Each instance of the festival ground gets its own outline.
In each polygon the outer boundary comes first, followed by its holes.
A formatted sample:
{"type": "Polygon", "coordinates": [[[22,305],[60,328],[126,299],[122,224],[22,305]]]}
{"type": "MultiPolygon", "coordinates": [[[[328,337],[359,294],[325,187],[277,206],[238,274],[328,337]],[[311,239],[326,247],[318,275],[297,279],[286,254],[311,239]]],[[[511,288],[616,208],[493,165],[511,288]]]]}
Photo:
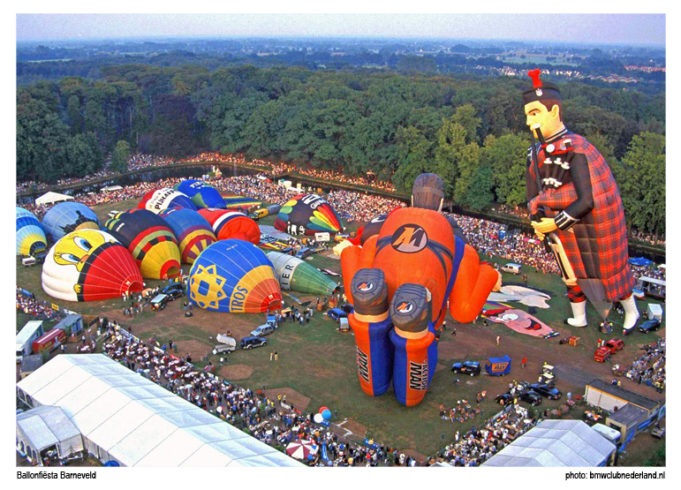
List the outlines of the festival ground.
{"type": "MultiPolygon", "coordinates": [[[[526,271],[529,286],[551,294],[548,310],[539,309],[535,316],[559,332],[559,336],[548,340],[518,333],[499,323],[454,324],[450,316],[439,344],[439,362],[429,391],[423,403],[411,409],[398,404],[391,392],[372,399],[362,392],[356,379],[354,339],[352,333],[340,333],[335,322],[317,311],[309,323],[286,322],[269,337],[267,346],[248,351],[239,350],[225,357],[225,362],[210,354],[216,334],[230,331],[237,339],[247,336],[254,327],[264,322],[265,315],[240,315],[209,312],[194,308],[192,318],[183,316],[183,299],[170,303],[165,310],[158,312],[147,311],[133,318],[123,315],[121,300],[75,304],[56,301],[60,305],[88,315],[102,314],[117,321],[142,339],[153,337],[162,345],[172,340],[177,344],[179,356],[189,354],[199,368],[212,361],[218,374],[239,385],[264,392],[272,398],[281,393],[287,395],[287,401],[301,410],[316,412],[321,405],[331,407],[337,432],[359,441],[368,437],[403,450],[422,461],[450,442],[455,432],[478,426],[500,409],[493,397],[504,392],[512,380],[536,382],[543,361],[554,365],[559,373],[556,384],[563,394],[584,395],[584,382],[594,378],[613,380],[611,368],[614,363],[627,367],[640,353],[640,347],[665,336],[665,324],[658,332],[646,335],[636,332],[624,338],[626,346],[606,363],[595,363],[593,356],[597,340],[621,337],[622,316],[612,312],[615,328],[612,334],[603,336],[597,329],[597,313],[589,309],[590,327],[583,329],[568,327],[562,321],[569,311],[565,290],[558,276],[526,271]],[[506,354],[513,358],[512,372],[506,377],[474,376],[452,375],[450,368],[452,361],[468,359],[484,362],[488,357],[506,354]],[[477,392],[487,390],[487,399],[480,403],[482,413],[462,423],[441,420],[438,412],[441,403],[448,409],[464,398],[474,407],[477,392]],[[581,337],[577,345],[559,344],[559,339],[571,335],[581,337]],[[271,362],[270,354],[276,351],[279,359],[271,362]],[[527,356],[527,365],[522,369],[520,361],[527,356]]],[[[641,465],[664,443],[642,433],[619,460],[622,465],[641,465]]],[[[40,288],[40,267],[23,267],[17,259],[17,284],[31,291],[39,298],[54,302],[40,288]]],[[[664,393],[658,393],[651,387],[620,377],[622,387],[653,399],[664,399],[664,393]]],[[[335,258],[316,255],[308,261],[315,266],[340,271],[340,262],[335,258]]],[[[94,208],[101,220],[111,209],[124,209],[132,203],[122,203],[94,208]]],[[[557,409],[564,403],[544,399],[542,405],[531,410],[557,409]]],[[[577,405],[565,417],[580,419],[585,407],[577,405]]],[[[517,276],[504,273],[504,283],[520,282],[517,276]]],[[[22,326],[27,317],[18,314],[17,324],[22,326]]],[[[639,310],[645,311],[645,302],[639,302],[639,310]]],[[[296,295],[303,301],[316,298],[296,295]]],[[[526,306],[514,304],[519,309],[527,310],[526,306]]],[[[149,281],[152,286],[162,282],[149,281]]]]}

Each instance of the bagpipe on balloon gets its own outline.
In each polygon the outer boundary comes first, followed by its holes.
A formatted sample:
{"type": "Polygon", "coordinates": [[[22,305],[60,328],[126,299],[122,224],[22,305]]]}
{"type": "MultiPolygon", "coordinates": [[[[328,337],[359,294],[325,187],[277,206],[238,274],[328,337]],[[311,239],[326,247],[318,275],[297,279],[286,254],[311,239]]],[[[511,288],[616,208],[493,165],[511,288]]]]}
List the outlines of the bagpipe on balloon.
{"type": "Polygon", "coordinates": [[[415,180],[412,192],[412,206],[395,209],[370,236],[363,236],[362,245],[349,245],[341,251],[341,265],[346,296],[355,309],[349,316],[349,323],[355,334],[357,374],[362,390],[370,396],[382,395],[392,386],[397,400],[405,406],[415,406],[423,400],[431,382],[438,358],[437,339],[449,303],[449,311],[455,320],[462,323],[472,322],[481,311],[488,296],[500,279],[500,275],[489,264],[481,263],[475,249],[454,234],[453,224],[440,213],[444,195],[442,182],[436,174],[423,174],[415,180]]]}

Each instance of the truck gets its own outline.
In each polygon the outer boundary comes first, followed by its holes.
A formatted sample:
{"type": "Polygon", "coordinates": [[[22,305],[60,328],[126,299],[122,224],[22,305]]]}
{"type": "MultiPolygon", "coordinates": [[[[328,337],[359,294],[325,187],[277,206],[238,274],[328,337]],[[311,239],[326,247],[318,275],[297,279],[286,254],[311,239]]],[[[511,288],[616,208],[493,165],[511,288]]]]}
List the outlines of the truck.
{"type": "Polygon", "coordinates": [[[53,329],[41,336],[32,343],[32,352],[38,355],[44,351],[52,352],[51,351],[67,341],[67,337],[66,332],[60,328],[53,328],[53,329]]]}
{"type": "Polygon", "coordinates": [[[513,263],[507,263],[501,267],[501,270],[508,273],[516,275],[520,275],[522,265],[521,264],[513,263]]]}
{"type": "Polygon", "coordinates": [[[31,354],[33,342],[45,333],[44,330],[43,322],[38,320],[34,320],[27,322],[16,336],[16,362],[20,363],[24,356],[31,354]]]}
{"type": "Polygon", "coordinates": [[[605,362],[613,354],[620,350],[624,347],[624,342],[620,339],[610,339],[603,345],[597,348],[594,354],[594,360],[598,362],[605,362]]]}

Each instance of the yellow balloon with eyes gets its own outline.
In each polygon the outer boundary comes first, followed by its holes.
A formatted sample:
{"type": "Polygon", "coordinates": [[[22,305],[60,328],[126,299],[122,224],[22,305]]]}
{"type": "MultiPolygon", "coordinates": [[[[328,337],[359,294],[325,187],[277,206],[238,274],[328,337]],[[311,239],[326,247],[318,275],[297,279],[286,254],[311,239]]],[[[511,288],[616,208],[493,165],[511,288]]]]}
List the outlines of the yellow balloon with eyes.
{"type": "Polygon", "coordinates": [[[60,240],[55,246],[54,255],[55,262],[62,265],[74,265],[80,272],[92,251],[107,242],[115,243],[114,239],[108,239],[101,233],[96,230],[91,230],[83,229],[69,238],[60,240]]]}

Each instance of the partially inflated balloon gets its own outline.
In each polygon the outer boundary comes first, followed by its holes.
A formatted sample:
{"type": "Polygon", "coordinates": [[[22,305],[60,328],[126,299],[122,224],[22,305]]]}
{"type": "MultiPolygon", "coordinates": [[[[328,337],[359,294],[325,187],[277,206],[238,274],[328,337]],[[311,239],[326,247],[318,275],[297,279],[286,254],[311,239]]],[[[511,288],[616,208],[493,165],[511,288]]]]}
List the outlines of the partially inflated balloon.
{"type": "Polygon", "coordinates": [[[275,277],[273,267],[263,252],[250,242],[232,239],[219,241],[204,250],[194,263],[190,271],[188,288],[191,301],[200,307],[212,311],[239,313],[260,313],[281,308],[282,295],[279,285],[275,277]]]}
{"type": "Polygon", "coordinates": [[[126,246],[139,265],[143,277],[155,279],[165,279],[177,276],[180,272],[180,252],[174,235],[163,219],[148,210],[138,209],[120,213],[105,222],[105,226],[116,239],[126,246]]]}
{"type": "Polygon", "coordinates": [[[47,246],[47,241],[44,230],[36,217],[30,212],[20,207],[16,207],[16,255],[31,256],[45,251],[47,246]]]}
{"type": "Polygon", "coordinates": [[[163,211],[160,215],[172,230],[178,241],[183,263],[193,263],[200,253],[217,240],[211,228],[210,224],[199,212],[185,208],[174,208],[163,211]]]}
{"type": "Polygon", "coordinates": [[[261,206],[262,201],[252,198],[235,195],[227,195],[222,197],[225,202],[225,206],[227,209],[242,210],[249,210],[252,208],[261,206]]]}
{"type": "Polygon", "coordinates": [[[181,182],[175,186],[176,190],[181,192],[190,197],[197,207],[202,208],[225,208],[225,202],[218,190],[213,187],[209,184],[203,181],[194,179],[190,179],[181,182]]]}
{"type": "Polygon", "coordinates": [[[267,257],[272,263],[278,280],[282,290],[291,290],[304,293],[315,294],[328,295],[332,294],[337,287],[336,283],[323,273],[313,266],[298,258],[284,253],[272,251],[267,253],[267,257]]]}
{"type": "Polygon", "coordinates": [[[164,210],[176,207],[186,208],[196,210],[197,208],[191,198],[186,195],[171,188],[162,188],[147,192],[140,201],[138,205],[138,209],[146,209],[156,214],[158,214],[164,210]]]}
{"type": "Polygon", "coordinates": [[[86,229],[99,229],[99,220],[94,212],[84,204],[75,202],[61,202],[52,207],[44,216],[42,223],[45,231],[53,241],[56,241],[65,235],[75,230],[86,229]]]}
{"type": "Polygon", "coordinates": [[[48,252],[42,269],[42,287],[50,296],[69,301],[91,301],[118,298],[124,293],[137,292],[143,290],[143,280],[135,261],[128,250],[110,234],[100,230],[85,229],[71,232],[60,239],[48,252]]]}
{"type": "Polygon", "coordinates": [[[343,230],[343,226],[339,217],[331,205],[323,198],[315,194],[309,194],[296,196],[284,204],[281,208],[274,224],[276,228],[294,235],[301,235],[303,234],[312,235],[317,232],[322,232],[337,233],[343,230]]]}
{"type": "Polygon", "coordinates": [[[198,211],[211,225],[214,233],[218,240],[223,240],[233,238],[248,241],[254,244],[260,243],[260,230],[256,222],[251,218],[240,212],[221,209],[201,209],[198,211]]]}

